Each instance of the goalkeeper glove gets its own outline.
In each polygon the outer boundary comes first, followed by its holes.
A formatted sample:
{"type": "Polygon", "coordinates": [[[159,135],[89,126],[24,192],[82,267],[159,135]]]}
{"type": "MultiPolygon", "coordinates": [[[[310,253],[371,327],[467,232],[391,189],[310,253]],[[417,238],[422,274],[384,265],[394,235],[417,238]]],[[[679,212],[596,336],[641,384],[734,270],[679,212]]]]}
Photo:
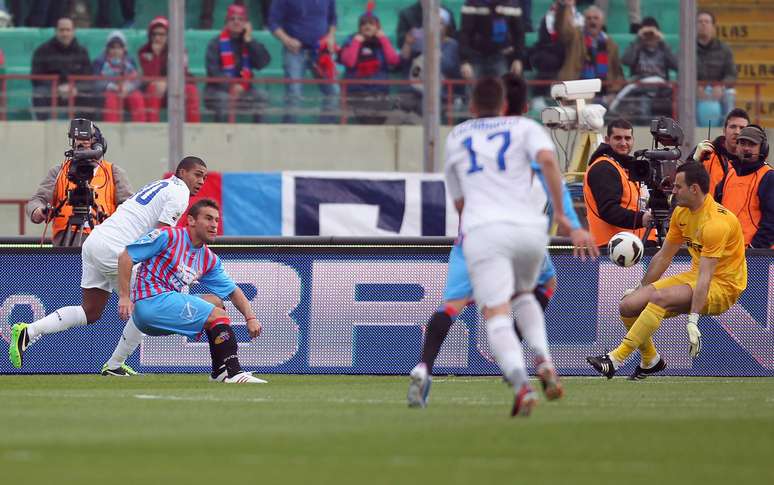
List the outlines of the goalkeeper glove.
{"type": "Polygon", "coordinates": [[[697,325],[699,317],[699,313],[690,313],[688,316],[688,321],[686,328],[689,339],[689,353],[692,358],[696,358],[699,354],[702,347],[701,334],[697,325]]]}
{"type": "Polygon", "coordinates": [[[707,140],[703,140],[702,142],[698,143],[696,148],[693,154],[693,160],[700,162],[702,161],[701,158],[703,154],[714,151],[714,146],[711,141],[707,140]]]}

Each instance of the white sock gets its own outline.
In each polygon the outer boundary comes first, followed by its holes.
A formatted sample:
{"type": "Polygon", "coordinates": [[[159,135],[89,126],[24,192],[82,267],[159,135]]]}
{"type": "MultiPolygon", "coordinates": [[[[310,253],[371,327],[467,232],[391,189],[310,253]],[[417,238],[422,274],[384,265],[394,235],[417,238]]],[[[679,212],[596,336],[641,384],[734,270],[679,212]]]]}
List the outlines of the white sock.
{"type": "Polygon", "coordinates": [[[51,334],[63,331],[76,326],[87,325],[87,318],[82,306],[71,306],[61,308],[41,319],[29,325],[27,330],[30,340],[33,341],[43,335],[51,334]]]}
{"type": "Polygon", "coordinates": [[[641,367],[644,369],[649,369],[655,366],[660,360],[661,359],[660,354],[657,353],[653,360],[651,362],[647,363],[643,361],[641,363],[641,367]]]}
{"type": "Polygon", "coordinates": [[[547,339],[544,314],[540,305],[533,293],[519,295],[511,304],[513,313],[517,319],[517,325],[522,336],[527,344],[535,353],[538,358],[542,358],[546,361],[551,362],[547,339]]]}
{"type": "Polygon", "coordinates": [[[142,343],[143,334],[135,325],[131,316],[125,326],[121,337],[112,355],[107,363],[108,369],[115,369],[120,367],[125,363],[127,359],[137,348],[142,343]]]}
{"type": "Polygon", "coordinates": [[[499,315],[491,318],[487,322],[487,333],[489,345],[495,358],[503,373],[504,377],[514,386],[514,390],[517,392],[521,385],[527,382],[527,376],[522,347],[516,336],[511,318],[507,315],[499,315]]]}

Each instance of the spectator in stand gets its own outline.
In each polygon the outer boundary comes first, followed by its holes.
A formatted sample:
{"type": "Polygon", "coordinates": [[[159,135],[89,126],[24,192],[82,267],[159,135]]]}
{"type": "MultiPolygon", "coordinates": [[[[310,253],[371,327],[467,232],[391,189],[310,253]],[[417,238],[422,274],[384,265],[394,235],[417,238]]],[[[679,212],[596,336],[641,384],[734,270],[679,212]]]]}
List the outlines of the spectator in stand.
{"type": "Polygon", "coordinates": [[[115,30],[108,35],[104,53],[96,59],[93,64],[94,74],[108,78],[103,80],[97,80],[96,89],[104,95],[104,105],[103,120],[109,122],[120,122],[122,118],[123,105],[125,103],[133,122],[146,122],[145,104],[140,86],[136,64],[128,54],[125,37],[122,32],[115,30]]]}
{"type": "MultiPolygon", "coordinates": [[[[59,19],[67,16],[68,8],[70,2],[59,0],[33,0],[26,2],[29,6],[28,11],[29,12],[23,25],[30,27],[48,27],[57,25],[59,19]]],[[[17,4],[16,10],[21,12],[21,5],[17,4]]],[[[17,14],[18,19],[21,19],[21,15],[17,14]]],[[[22,25],[18,21],[17,25],[22,25]]]]}
{"type": "Polygon", "coordinates": [[[651,17],[646,17],[642,22],[642,26],[638,32],[637,38],[627,48],[621,60],[623,64],[629,66],[633,81],[637,81],[626,86],[620,91],[610,106],[610,111],[622,116],[642,122],[648,123],[653,117],[661,115],[670,116],[672,109],[672,89],[664,84],[669,80],[669,70],[678,70],[678,64],[676,58],[664,40],[657,21],[651,17]],[[628,107],[630,112],[626,112],[628,107]]]}
{"type": "Polygon", "coordinates": [[[0,28],[8,28],[13,26],[12,15],[8,11],[3,0],[0,0],[0,28]]]}
{"type": "Polygon", "coordinates": [[[116,27],[111,23],[110,13],[112,8],[118,3],[123,17],[123,23],[121,26],[122,29],[134,28],[135,14],[135,0],[120,0],[117,2],[114,0],[99,0],[98,5],[96,19],[96,27],[101,28],[105,28],[116,27]]]}
{"type": "Polygon", "coordinates": [[[573,13],[568,2],[560,2],[556,15],[556,30],[566,53],[563,65],[558,74],[560,80],[590,79],[598,78],[613,85],[603,85],[602,95],[619,90],[618,82],[624,79],[620,60],[618,47],[614,40],[604,32],[604,14],[601,9],[593,5],[584,10],[584,21],[582,27],[578,26],[573,17],[573,13]]]}
{"type": "MultiPolygon", "coordinates": [[[[213,22],[213,14],[215,6],[215,0],[202,0],[202,3],[200,13],[200,29],[208,30],[212,28],[213,22]]],[[[253,4],[261,10],[263,22],[263,28],[265,28],[269,14],[271,0],[253,0],[253,4]]],[[[233,0],[232,4],[241,5],[247,7],[244,0],[233,0]]]]}
{"type": "MultiPolygon", "coordinates": [[[[268,25],[269,29],[283,44],[283,62],[285,79],[294,80],[303,79],[305,71],[310,70],[316,78],[328,79],[335,78],[335,71],[330,71],[330,56],[336,53],[335,36],[337,21],[335,0],[272,0],[268,25]]],[[[339,92],[338,84],[321,83],[319,88],[324,97],[323,102],[323,113],[320,122],[335,122],[335,117],[331,115],[335,111],[339,92]]],[[[302,92],[302,84],[289,82],[286,86],[286,102],[287,112],[284,118],[285,123],[293,123],[296,119],[295,113],[300,103],[302,92]]]]}
{"type": "Polygon", "coordinates": [[[500,77],[509,71],[517,75],[521,74],[526,56],[525,43],[525,33],[519,0],[466,0],[462,8],[459,42],[462,77],[469,80],[484,77],[500,77]]]}
{"type": "MultiPolygon", "coordinates": [[[[168,21],[163,15],[153,19],[148,25],[148,42],[138,50],[138,57],[143,76],[167,77],[168,48],[168,34],[169,26],[168,21]]],[[[166,104],[167,84],[166,78],[147,82],[144,89],[145,95],[145,103],[147,110],[147,120],[151,122],[158,122],[160,118],[160,110],[166,104]]],[[[201,118],[199,106],[199,94],[195,84],[191,80],[192,76],[188,69],[186,55],[186,62],[185,73],[188,80],[185,85],[186,122],[200,122],[201,118]]]]}
{"type": "MultiPolygon", "coordinates": [[[[400,64],[400,58],[389,39],[382,30],[380,20],[374,13],[374,2],[368,1],[366,12],[359,18],[359,31],[347,39],[340,52],[340,61],[346,69],[343,77],[347,79],[362,80],[386,80],[388,76],[388,70],[400,64]]],[[[392,106],[389,97],[389,86],[385,85],[353,84],[348,86],[348,95],[347,99],[355,114],[359,123],[364,124],[383,124],[386,119],[384,112],[391,110],[392,106]]]]}
{"type": "MultiPolygon", "coordinates": [[[[440,66],[442,79],[461,79],[460,69],[459,46],[457,40],[452,37],[453,27],[453,17],[448,10],[442,8],[439,13],[441,25],[441,57],[440,66]]],[[[400,53],[402,68],[408,78],[414,80],[422,80],[424,37],[421,29],[411,29],[406,33],[400,53]]],[[[421,113],[423,85],[419,84],[412,84],[410,88],[402,91],[401,100],[401,110],[413,113],[421,113]]],[[[458,85],[453,91],[455,95],[464,96],[464,86],[458,85]]],[[[447,100],[448,92],[444,87],[442,94],[443,100],[447,100]]]]}
{"type": "MultiPolygon", "coordinates": [[[[557,80],[559,71],[565,60],[565,48],[560,40],[557,28],[557,13],[560,7],[569,9],[567,14],[572,24],[577,27],[583,27],[584,21],[583,15],[576,9],[575,0],[555,0],[551,5],[540,23],[537,42],[529,49],[528,57],[531,68],[536,71],[535,80],[557,80]]],[[[534,87],[533,96],[544,96],[548,94],[548,84],[534,87]]],[[[536,97],[535,101],[538,111],[545,104],[542,98],[536,97]]]]}
{"type": "MultiPolygon", "coordinates": [[[[76,117],[90,117],[93,112],[93,101],[91,97],[93,86],[92,81],[78,81],[71,86],[68,81],[69,75],[93,75],[87,49],[80,45],[75,37],[75,32],[73,21],[66,17],[58,19],[54,37],[38,47],[33,54],[31,65],[31,75],[59,75],[56,85],[57,101],[58,106],[67,106],[70,95],[75,97],[76,117]]],[[[51,82],[44,80],[33,80],[33,111],[37,120],[44,120],[50,117],[49,109],[52,102],[51,95],[52,89],[51,82]]]]}
{"type": "MultiPolygon", "coordinates": [[[[643,24],[641,22],[641,17],[640,0],[627,0],[627,6],[630,29],[630,33],[634,34],[639,32],[640,28],[643,24]]],[[[607,17],[609,10],[609,0],[596,0],[595,5],[602,9],[607,17]]]]}
{"type": "Polygon", "coordinates": [[[253,77],[253,70],[260,70],[270,63],[271,57],[264,45],[252,38],[252,26],[247,20],[247,12],[244,6],[231,4],[228,8],[225,27],[221,33],[210,41],[207,47],[206,60],[207,77],[243,79],[240,83],[209,83],[205,89],[205,105],[214,112],[215,122],[224,122],[228,120],[229,109],[233,108],[239,112],[247,112],[252,114],[254,123],[262,121],[261,110],[267,99],[266,92],[258,89],[250,81],[253,77]]]}
{"type": "Polygon", "coordinates": [[[697,94],[701,109],[697,109],[697,113],[704,111],[702,104],[706,105],[707,101],[720,109],[717,118],[724,116],[735,107],[735,90],[733,86],[737,78],[737,72],[732,51],[726,44],[717,39],[716,22],[715,16],[710,12],[701,10],[697,15],[697,79],[700,85],[697,94]]]}
{"type": "MultiPolygon", "coordinates": [[[[407,39],[407,37],[410,33],[414,40],[421,40],[423,37],[423,9],[421,1],[418,1],[413,4],[400,10],[397,28],[397,37],[398,49],[402,49],[407,39]]],[[[446,13],[448,19],[450,19],[446,26],[446,34],[453,39],[457,37],[456,26],[452,12],[447,8],[442,5],[441,11],[446,13]]]]}

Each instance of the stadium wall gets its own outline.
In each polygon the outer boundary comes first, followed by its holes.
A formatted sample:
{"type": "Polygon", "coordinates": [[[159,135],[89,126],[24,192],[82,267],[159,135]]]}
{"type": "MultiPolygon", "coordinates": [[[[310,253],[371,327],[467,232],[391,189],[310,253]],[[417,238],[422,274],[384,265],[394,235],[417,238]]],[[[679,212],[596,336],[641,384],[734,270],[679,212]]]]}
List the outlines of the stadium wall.
{"type": "MultiPolygon", "coordinates": [[[[295,170],[332,171],[343,170],[391,172],[419,172],[422,165],[422,128],[416,126],[290,125],[211,124],[187,124],[185,132],[185,153],[202,156],[214,170],[225,172],[246,172],[295,170]]],[[[60,162],[67,143],[67,122],[28,122],[0,122],[0,143],[3,147],[2,158],[6,176],[0,179],[0,198],[29,198],[50,167],[60,162]]],[[[127,170],[132,185],[137,188],[161,176],[167,169],[167,124],[123,124],[101,123],[110,147],[106,158],[127,170]]],[[[18,235],[16,206],[0,205],[0,236],[18,235]]],[[[652,140],[647,128],[637,127],[635,131],[636,148],[647,148],[652,140]]],[[[28,235],[40,235],[43,226],[28,225],[28,235]]],[[[706,138],[706,130],[697,130],[695,140],[706,138]]],[[[449,127],[442,127],[442,137],[448,132],[449,127]]]]}
{"type": "MultiPolygon", "coordinates": [[[[264,326],[263,335],[250,343],[241,316],[229,302],[226,306],[240,340],[239,356],[246,368],[264,373],[406,374],[419,359],[424,323],[442,301],[450,239],[442,238],[403,240],[348,240],[287,238],[241,241],[235,246],[216,246],[227,270],[243,290],[264,326]]],[[[700,376],[774,376],[774,270],[771,251],[752,250],[748,252],[749,284],[737,305],[723,315],[700,319],[705,349],[696,361],[689,359],[684,317],[666,320],[653,339],[668,364],[666,374],[700,376]]],[[[625,289],[635,286],[644,273],[642,264],[625,270],[606,260],[580,262],[563,250],[551,250],[560,283],[547,313],[547,328],[552,351],[561,374],[593,375],[584,358],[614,348],[625,332],[617,316],[617,305],[625,289]]],[[[79,255],[76,249],[31,249],[0,247],[0,337],[7,342],[11,323],[36,319],[55,309],[79,301],[79,255]]],[[[114,294],[100,324],[45,337],[28,349],[23,373],[95,373],[107,360],[124,327],[117,314],[114,294]]],[[[496,374],[479,314],[469,307],[454,324],[435,367],[438,373],[482,375],[496,374]]],[[[209,372],[209,354],[206,342],[170,336],[145,338],[140,351],[131,357],[128,363],[143,372],[209,372]]],[[[669,273],[687,270],[690,264],[686,254],[680,254],[669,273]]],[[[0,373],[18,373],[5,358],[1,358],[0,373]]],[[[630,373],[637,361],[636,355],[620,373],[630,373]]]]}

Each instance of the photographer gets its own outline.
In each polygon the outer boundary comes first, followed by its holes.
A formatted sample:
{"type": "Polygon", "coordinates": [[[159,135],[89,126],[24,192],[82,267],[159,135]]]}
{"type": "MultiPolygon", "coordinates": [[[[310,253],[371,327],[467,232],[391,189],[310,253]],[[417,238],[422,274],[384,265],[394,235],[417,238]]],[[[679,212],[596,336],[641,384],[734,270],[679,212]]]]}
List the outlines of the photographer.
{"type": "Polygon", "coordinates": [[[85,203],[90,219],[88,226],[83,226],[84,237],[90,232],[92,224],[98,224],[114,212],[117,206],[132,195],[132,189],[124,170],[101,158],[105,146],[105,142],[98,128],[89,120],[78,118],[71,120],[68,136],[71,141],[71,150],[66,153],[67,159],[60,164],[51,168],[28,203],[26,210],[32,222],[37,224],[45,222],[52,224],[52,243],[56,246],[69,245],[68,233],[77,232],[82,228],[71,225],[74,208],[80,208],[82,203],[81,198],[73,201],[73,194],[86,196],[85,203]],[[98,159],[81,159],[78,154],[100,154],[98,159]],[[87,191],[83,195],[78,190],[78,177],[82,178],[81,189],[87,191]]]}
{"type": "Polygon", "coordinates": [[[629,172],[634,160],[630,155],[633,145],[633,126],[624,119],[613,120],[608,126],[605,140],[592,155],[584,179],[584,200],[586,205],[589,228],[597,246],[605,246],[613,235],[622,231],[629,231],[640,237],[644,236],[644,231],[653,218],[650,212],[641,210],[641,193],[640,184],[630,181],[629,172]]]}
{"type": "Polygon", "coordinates": [[[736,215],[741,225],[746,245],[755,248],[774,248],[774,171],[767,163],[769,148],[765,131],[757,125],[749,125],[744,128],[738,136],[737,159],[731,159],[731,166],[726,177],[717,188],[717,198],[720,203],[736,215]]]}
{"type": "Polygon", "coordinates": [[[710,178],[709,194],[713,196],[716,201],[720,200],[716,193],[716,187],[722,183],[726,176],[732,163],[737,160],[737,139],[743,128],[750,124],[749,114],[741,108],[735,108],[726,116],[722,136],[717,137],[714,141],[704,140],[698,144],[689,160],[693,160],[702,163],[709,174],[710,178]]]}

